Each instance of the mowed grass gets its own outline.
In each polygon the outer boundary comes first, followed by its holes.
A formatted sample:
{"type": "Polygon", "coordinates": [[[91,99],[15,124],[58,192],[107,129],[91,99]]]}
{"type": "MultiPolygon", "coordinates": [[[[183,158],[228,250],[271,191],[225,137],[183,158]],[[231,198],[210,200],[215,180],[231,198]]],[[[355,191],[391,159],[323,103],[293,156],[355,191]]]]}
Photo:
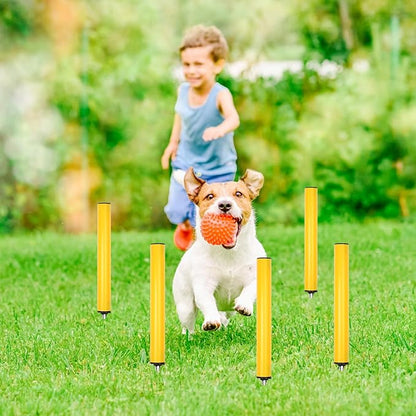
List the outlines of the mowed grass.
{"type": "Polygon", "coordinates": [[[148,233],[114,233],[112,237],[112,312],[104,321],[96,311],[96,237],[43,234],[0,237],[0,415],[7,415],[363,415],[414,415],[416,411],[416,229],[415,224],[382,223],[364,225],[348,224],[321,225],[319,231],[319,291],[311,301],[303,290],[303,227],[286,228],[280,226],[258,229],[258,234],[272,260],[273,346],[272,378],[264,387],[256,377],[256,317],[236,316],[227,328],[211,333],[200,331],[201,316],[198,321],[198,330],[192,339],[182,336],[171,293],[172,278],[181,255],[173,246],[171,231],[148,233]],[[333,363],[333,246],[335,242],[350,242],[350,365],[341,373],[333,363]],[[149,245],[153,242],[166,242],[166,364],[158,374],[149,362],[149,245]]]}

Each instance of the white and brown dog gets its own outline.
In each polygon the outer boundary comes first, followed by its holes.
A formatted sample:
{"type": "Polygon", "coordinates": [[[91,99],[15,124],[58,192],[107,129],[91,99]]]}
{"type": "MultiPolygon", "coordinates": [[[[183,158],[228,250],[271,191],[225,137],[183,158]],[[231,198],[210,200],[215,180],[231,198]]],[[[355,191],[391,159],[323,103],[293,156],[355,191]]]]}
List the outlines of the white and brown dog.
{"type": "Polygon", "coordinates": [[[264,181],[263,174],[248,169],[238,182],[214,183],[209,184],[195,175],[191,167],[184,176],[184,186],[189,197],[197,206],[196,231],[196,240],[183,256],[177,268],[173,282],[173,293],[179,318],[184,332],[193,333],[198,308],[203,313],[204,321],[202,326],[203,330],[215,330],[228,324],[230,316],[236,311],[243,315],[250,316],[253,311],[253,304],[256,299],[256,268],[257,258],[266,256],[263,246],[256,238],[255,217],[251,202],[257,197],[264,181]],[[201,218],[208,213],[220,214],[227,213],[237,219],[238,229],[234,240],[226,246],[211,245],[205,241],[201,234],[200,228],[201,218]]]}

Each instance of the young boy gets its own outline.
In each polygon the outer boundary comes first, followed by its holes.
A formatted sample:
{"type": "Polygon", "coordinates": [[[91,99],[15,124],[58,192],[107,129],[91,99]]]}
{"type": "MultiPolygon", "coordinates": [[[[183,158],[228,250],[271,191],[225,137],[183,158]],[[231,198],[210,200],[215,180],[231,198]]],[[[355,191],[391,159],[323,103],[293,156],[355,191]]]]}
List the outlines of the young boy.
{"type": "Polygon", "coordinates": [[[230,91],[216,81],[216,77],[223,69],[228,49],[227,42],[219,29],[213,26],[207,27],[200,25],[191,28],[186,34],[179,50],[185,82],[179,86],[173,126],[169,142],[161,159],[162,169],[168,169],[170,159],[172,167],[168,202],[164,210],[171,223],[178,224],[174,234],[175,245],[182,250],[186,250],[192,243],[195,224],[195,205],[189,200],[183,185],[176,179],[190,167],[194,168],[195,174],[208,182],[221,182],[234,180],[236,169],[236,161],[237,157],[233,139],[233,132],[239,125],[239,117],[234,105],[230,91]]]}

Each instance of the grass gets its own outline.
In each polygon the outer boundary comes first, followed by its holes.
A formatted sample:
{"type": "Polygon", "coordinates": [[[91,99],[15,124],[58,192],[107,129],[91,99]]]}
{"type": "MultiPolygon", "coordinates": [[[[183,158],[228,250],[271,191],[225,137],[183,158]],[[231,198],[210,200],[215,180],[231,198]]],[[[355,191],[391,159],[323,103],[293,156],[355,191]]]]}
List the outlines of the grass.
{"type": "Polygon", "coordinates": [[[414,224],[383,223],[365,225],[345,224],[321,225],[319,232],[319,291],[311,301],[303,291],[303,227],[259,228],[258,234],[273,262],[273,377],[265,387],[256,379],[255,318],[235,317],[228,328],[212,333],[197,332],[191,340],[181,335],[170,288],[175,268],[181,256],[171,243],[171,232],[113,234],[112,242],[113,262],[112,312],[104,321],[96,311],[96,236],[68,236],[53,234],[0,237],[0,291],[1,295],[0,334],[0,415],[7,415],[355,415],[410,415],[415,413],[416,393],[416,290],[415,259],[416,228],[414,224]],[[166,241],[166,364],[158,375],[149,363],[149,243],[166,241]],[[341,373],[333,363],[333,242],[350,242],[350,365],[341,373]]]}

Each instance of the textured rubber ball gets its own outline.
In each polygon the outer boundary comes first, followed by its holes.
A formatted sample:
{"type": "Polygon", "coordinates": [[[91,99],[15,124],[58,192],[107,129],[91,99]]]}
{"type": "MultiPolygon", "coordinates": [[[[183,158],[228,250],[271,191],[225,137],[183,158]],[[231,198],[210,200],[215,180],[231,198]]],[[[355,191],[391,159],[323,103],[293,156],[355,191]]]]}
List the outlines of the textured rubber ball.
{"type": "Polygon", "coordinates": [[[226,214],[205,214],[201,221],[201,233],[203,237],[209,244],[214,245],[225,245],[230,244],[233,242],[236,235],[238,226],[235,218],[230,215],[226,214]]]}

